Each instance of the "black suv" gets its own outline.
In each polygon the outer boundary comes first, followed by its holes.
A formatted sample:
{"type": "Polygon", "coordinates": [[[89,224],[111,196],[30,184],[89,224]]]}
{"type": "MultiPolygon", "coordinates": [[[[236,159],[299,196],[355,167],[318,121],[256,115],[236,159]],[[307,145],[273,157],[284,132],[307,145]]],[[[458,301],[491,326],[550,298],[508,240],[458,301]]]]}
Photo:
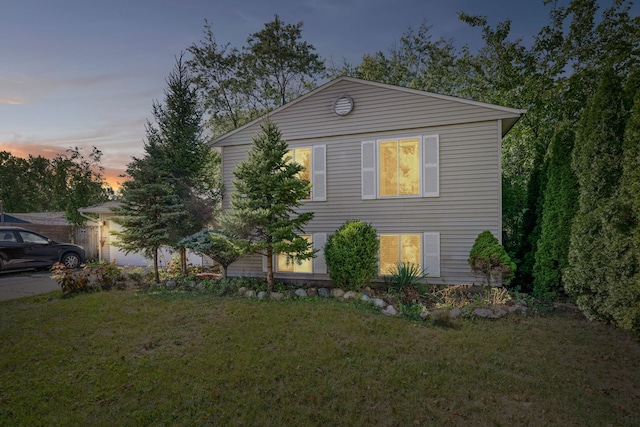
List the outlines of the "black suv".
{"type": "Polygon", "coordinates": [[[18,227],[0,227],[0,271],[39,268],[52,266],[55,262],[60,262],[69,268],[75,268],[85,262],[85,252],[82,247],[67,243],[58,243],[38,233],[18,227]]]}

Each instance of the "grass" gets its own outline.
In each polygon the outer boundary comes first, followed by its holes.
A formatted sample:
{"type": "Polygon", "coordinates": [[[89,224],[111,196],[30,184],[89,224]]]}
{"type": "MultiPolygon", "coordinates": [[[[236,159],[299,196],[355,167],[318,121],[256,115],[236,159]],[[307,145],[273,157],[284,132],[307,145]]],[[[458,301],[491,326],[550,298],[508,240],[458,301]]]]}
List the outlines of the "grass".
{"type": "Polygon", "coordinates": [[[0,303],[0,425],[118,425],[122,426],[263,425],[365,425],[388,426],[426,425],[541,426],[640,426],[640,345],[618,330],[574,316],[513,317],[499,320],[458,320],[440,327],[381,315],[358,304],[327,299],[272,301],[214,297],[209,295],[135,293],[131,291],[111,291],[60,299],[58,293],[0,303]]]}

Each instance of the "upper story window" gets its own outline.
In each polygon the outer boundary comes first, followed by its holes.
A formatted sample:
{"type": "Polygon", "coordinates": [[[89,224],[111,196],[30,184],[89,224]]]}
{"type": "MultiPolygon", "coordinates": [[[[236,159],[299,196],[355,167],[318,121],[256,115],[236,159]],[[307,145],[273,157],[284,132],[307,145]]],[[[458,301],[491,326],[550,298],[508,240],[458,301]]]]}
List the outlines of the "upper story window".
{"type": "Polygon", "coordinates": [[[363,141],[361,149],[362,185],[362,199],[368,199],[402,197],[439,197],[439,135],[425,135],[416,137],[400,139],[386,139],[375,141],[363,141]]]}
{"type": "MultiPolygon", "coordinates": [[[[306,147],[304,148],[297,148],[289,150],[286,154],[286,157],[288,157],[290,162],[294,162],[300,164],[304,169],[298,173],[298,178],[311,183],[311,147],[306,147]]],[[[309,200],[311,197],[311,192],[304,198],[309,200]]]]}
{"type": "Polygon", "coordinates": [[[304,200],[319,201],[326,201],[326,145],[315,145],[310,147],[298,147],[290,149],[286,155],[290,160],[303,166],[304,170],[299,173],[298,177],[311,183],[312,187],[310,193],[304,200]]]}

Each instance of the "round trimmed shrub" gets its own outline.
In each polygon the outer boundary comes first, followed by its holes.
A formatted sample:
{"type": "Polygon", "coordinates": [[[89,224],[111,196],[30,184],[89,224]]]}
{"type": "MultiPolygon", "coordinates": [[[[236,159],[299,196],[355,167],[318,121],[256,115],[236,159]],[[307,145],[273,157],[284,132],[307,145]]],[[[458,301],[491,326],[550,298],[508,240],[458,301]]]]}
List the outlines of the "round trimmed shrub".
{"type": "Polygon", "coordinates": [[[472,270],[476,273],[484,276],[487,285],[491,286],[500,282],[504,284],[514,276],[516,266],[497,239],[491,232],[487,230],[479,234],[470,252],[468,262],[472,270]]]}
{"type": "Polygon", "coordinates": [[[330,277],[339,287],[349,290],[360,290],[373,278],[377,276],[378,270],[378,259],[379,242],[376,230],[371,225],[358,220],[348,220],[336,232],[328,238],[324,250],[324,254],[330,277]]]}

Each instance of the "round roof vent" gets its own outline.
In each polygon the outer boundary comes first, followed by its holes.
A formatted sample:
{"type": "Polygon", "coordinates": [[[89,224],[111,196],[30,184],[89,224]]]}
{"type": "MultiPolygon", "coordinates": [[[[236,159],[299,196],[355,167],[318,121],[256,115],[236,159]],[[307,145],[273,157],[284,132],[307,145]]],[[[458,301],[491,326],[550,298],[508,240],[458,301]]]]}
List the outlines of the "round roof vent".
{"type": "Polygon", "coordinates": [[[344,116],[348,114],[353,110],[354,104],[353,99],[347,95],[343,95],[335,101],[333,106],[333,110],[336,114],[340,116],[344,116]]]}

